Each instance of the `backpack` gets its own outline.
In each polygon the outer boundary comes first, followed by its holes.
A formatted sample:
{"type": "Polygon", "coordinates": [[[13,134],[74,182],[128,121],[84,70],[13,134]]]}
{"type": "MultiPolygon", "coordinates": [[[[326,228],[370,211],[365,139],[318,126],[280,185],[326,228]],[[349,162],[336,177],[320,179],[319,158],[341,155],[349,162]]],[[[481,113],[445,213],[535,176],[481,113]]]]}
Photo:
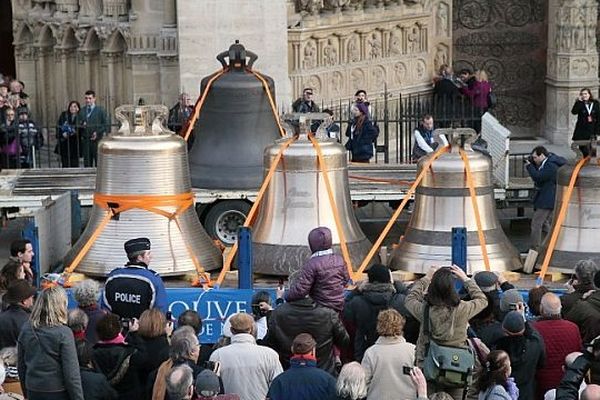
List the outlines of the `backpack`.
{"type": "Polygon", "coordinates": [[[462,348],[438,345],[430,336],[429,322],[429,305],[425,306],[423,325],[424,323],[423,332],[428,339],[425,358],[423,364],[423,371],[425,378],[429,381],[433,381],[441,387],[452,388],[466,388],[470,383],[475,361],[473,351],[469,348],[462,348]]]}

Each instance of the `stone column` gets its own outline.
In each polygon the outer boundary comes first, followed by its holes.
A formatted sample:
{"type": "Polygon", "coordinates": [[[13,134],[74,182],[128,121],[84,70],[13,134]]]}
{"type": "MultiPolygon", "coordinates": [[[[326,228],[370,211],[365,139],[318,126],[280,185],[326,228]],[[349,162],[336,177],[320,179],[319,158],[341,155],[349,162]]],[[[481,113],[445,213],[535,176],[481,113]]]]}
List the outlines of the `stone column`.
{"type": "Polygon", "coordinates": [[[176,15],[176,9],[175,0],[164,0],[163,23],[163,27],[168,28],[175,28],[177,24],[176,15]]]}
{"type": "Polygon", "coordinates": [[[598,94],[598,54],[596,46],[597,9],[598,5],[596,0],[549,0],[548,11],[548,43],[547,60],[545,129],[544,134],[553,144],[567,144],[571,139],[574,127],[575,116],[570,113],[571,108],[578,95],[581,88],[589,87],[596,98],[598,94]]]}

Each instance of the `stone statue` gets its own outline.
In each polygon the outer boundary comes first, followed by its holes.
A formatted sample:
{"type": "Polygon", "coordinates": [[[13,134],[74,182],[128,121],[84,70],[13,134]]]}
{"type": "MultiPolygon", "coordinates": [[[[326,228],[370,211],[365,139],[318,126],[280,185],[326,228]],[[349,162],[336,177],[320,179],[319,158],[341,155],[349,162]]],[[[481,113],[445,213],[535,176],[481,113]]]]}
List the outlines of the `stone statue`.
{"type": "Polygon", "coordinates": [[[338,52],[337,47],[334,43],[332,39],[328,39],[327,45],[323,48],[324,64],[327,66],[332,66],[337,64],[338,62],[338,52]]]}
{"type": "Polygon", "coordinates": [[[436,16],[436,24],[437,32],[438,36],[448,36],[448,7],[445,3],[441,2],[438,6],[436,16]]]}
{"type": "Polygon", "coordinates": [[[434,60],[434,64],[435,70],[439,70],[442,64],[443,65],[448,64],[448,51],[446,47],[442,45],[438,45],[436,49],[435,59],[434,60]]]}
{"type": "Polygon", "coordinates": [[[408,40],[409,53],[413,54],[421,52],[420,39],[420,28],[416,25],[412,27],[407,36],[408,40]]]}
{"type": "Polygon", "coordinates": [[[401,85],[405,79],[407,70],[405,65],[401,61],[394,66],[394,77],[396,81],[396,84],[401,85]]]}
{"type": "Polygon", "coordinates": [[[323,4],[321,0],[297,0],[297,11],[301,12],[305,12],[311,15],[317,15],[323,6],[323,4]]]}
{"type": "Polygon", "coordinates": [[[371,59],[375,59],[381,57],[382,53],[382,44],[378,34],[374,32],[371,36],[370,40],[368,42],[370,46],[370,48],[369,55],[371,59]]]}
{"type": "Polygon", "coordinates": [[[402,50],[401,39],[400,33],[397,31],[392,31],[390,36],[389,43],[389,55],[392,56],[398,56],[402,54],[402,50]]]}
{"type": "Polygon", "coordinates": [[[306,43],[304,50],[303,66],[308,69],[316,67],[316,46],[314,42],[310,41],[306,43]]]}
{"type": "Polygon", "coordinates": [[[351,62],[356,62],[360,60],[360,54],[359,49],[358,38],[355,36],[348,41],[347,51],[348,55],[348,61],[351,62]]]}
{"type": "Polygon", "coordinates": [[[349,2],[351,0],[323,0],[323,9],[332,12],[336,13],[341,12],[341,9],[346,6],[349,2]]]}

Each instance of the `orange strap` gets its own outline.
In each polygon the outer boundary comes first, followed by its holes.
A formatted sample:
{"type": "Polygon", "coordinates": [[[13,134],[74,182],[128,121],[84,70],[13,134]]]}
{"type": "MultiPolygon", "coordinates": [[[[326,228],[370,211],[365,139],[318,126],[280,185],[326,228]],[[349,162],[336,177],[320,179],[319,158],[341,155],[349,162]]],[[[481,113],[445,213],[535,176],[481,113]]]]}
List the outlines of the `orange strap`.
{"type": "Polygon", "coordinates": [[[479,241],[486,271],[490,271],[490,264],[485,237],[482,226],[480,213],[477,201],[476,192],[473,177],[471,172],[469,160],[467,154],[462,148],[458,150],[464,163],[467,183],[469,190],[477,228],[479,241]]]}
{"type": "Polygon", "coordinates": [[[552,233],[545,255],[539,275],[537,279],[537,284],[541,285],[550,263],[563,222],[565,218],[569,202],[578,176],[581,169],[590,158],[588,155],[587,157],[580,159],[573,170],[567,189],[563,194],[561,207],[555,222],[552,233]]]}
{"type": "MultiPolygon", "coordinates": [[[[94,193],[94,204],[108,211],[105,216],[69,266],[65,271],[67,277],[66,282],[68,282],[71,274],[75,270],[114,215],[136,208],[145,210],[165,217],[170,220],[173,220],[181,233],[183,234],[178,217],[181,213],[193,205],[194,197],[190,191],[186,193],[171,195],[109,195],[98,193],[94,193]],[[176,207],[175,212],[168,212],[158,207],[176,207]]],[[[190,256],[199,276],[203,276],[206,280],[206,273],[184,237],[184,242],[190,256]]]]}
{"type": "Polygon", "coordinates": [[[410,185],[414,182],[413,181],[390,179],[377,178],[355,175],[349,175],[348,177],[351,179],[361,180],[366,181],[380,183],[395,185],[406,185],[406,186],[410,185]]]}
{"type": "Polygon", "coordinates": [[[209,81],[208,81],[204,91],[198,101],[194,107],[192,115],[186,123],[186,127],[183,131],[183,137],[185,141],[187,141],[193,130],[195,124],[200,114],[202,108],[209,92],[210,88],[214,82],[226,72],[229,70],[226,67],[221,70],[217,71],[209,81]]]}
{"type": "Polygon", "coordinates": [[[246,69],[251,73],[260,80],[267,95],[271,108],[274,117],[279,129],[281,137],[287,136],[285,130],[281,124],[275,103],[273,98],[268,84],[265,78],[259,73],[250,69],[246,69]]]}
{"type": "MultiPolygon", "coordinates": [[[[274,160],[266,176],[258,193],[255,201],[247,216],[243,226],[247,227],[251,225],[259,207],[259,205],[274,175],[276,169],[283,155],[284,151],[288,148],[291,143],[297,139],[297,137],[293,137],[282,144],[279,151],[274,160]]],[[[224,265],[216,281],[215,286],[217,287],[221,285],[228,271],[230,270],[233,259],[234,258],[238,248],[237,240],[232,247],[224,263],[224,265]]]]}
{"type": "Polygon", "coordinates": [[[328,170],[319,142],[311,135],[308,136],[314,147],[317,153],[318,164],[322,172],[329,199],[333,212],[334,219],[340,240],[340,245],[345,262],[348,269],[349,277],[353,277],[353,269],[351,259],[347,245],[343,228],[340,218],[338,209],[335,200],[333,190],[328,174],[328,170]]]}
{"type": "Polygon", "coordinates": [[[429,169],[431,165],[439,156],[448,151],[449,146],[445,146],[439,148],[425,163],[421,171],[404,197],[400,205],[396,210],[390,219],[359,268],[353,276],[353,281],[357,282],[357,280],[366,268],[373,257],[378,250],[381,244],[396,221],[403,209],[406,205],[429,169]]]}

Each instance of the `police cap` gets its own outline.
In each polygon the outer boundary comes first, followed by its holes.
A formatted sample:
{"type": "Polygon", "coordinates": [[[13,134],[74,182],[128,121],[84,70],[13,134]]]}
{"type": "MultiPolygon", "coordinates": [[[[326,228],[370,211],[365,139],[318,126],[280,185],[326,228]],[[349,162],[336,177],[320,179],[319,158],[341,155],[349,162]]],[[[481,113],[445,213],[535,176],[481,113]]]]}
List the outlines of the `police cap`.
{"type": "Polygon", "coordinates": [[[130,254],[147,250],[151,250],[151,241],[147,238],[136,238],[127,241],[124,245],[125,252],[129,255],[130,254]]]}

